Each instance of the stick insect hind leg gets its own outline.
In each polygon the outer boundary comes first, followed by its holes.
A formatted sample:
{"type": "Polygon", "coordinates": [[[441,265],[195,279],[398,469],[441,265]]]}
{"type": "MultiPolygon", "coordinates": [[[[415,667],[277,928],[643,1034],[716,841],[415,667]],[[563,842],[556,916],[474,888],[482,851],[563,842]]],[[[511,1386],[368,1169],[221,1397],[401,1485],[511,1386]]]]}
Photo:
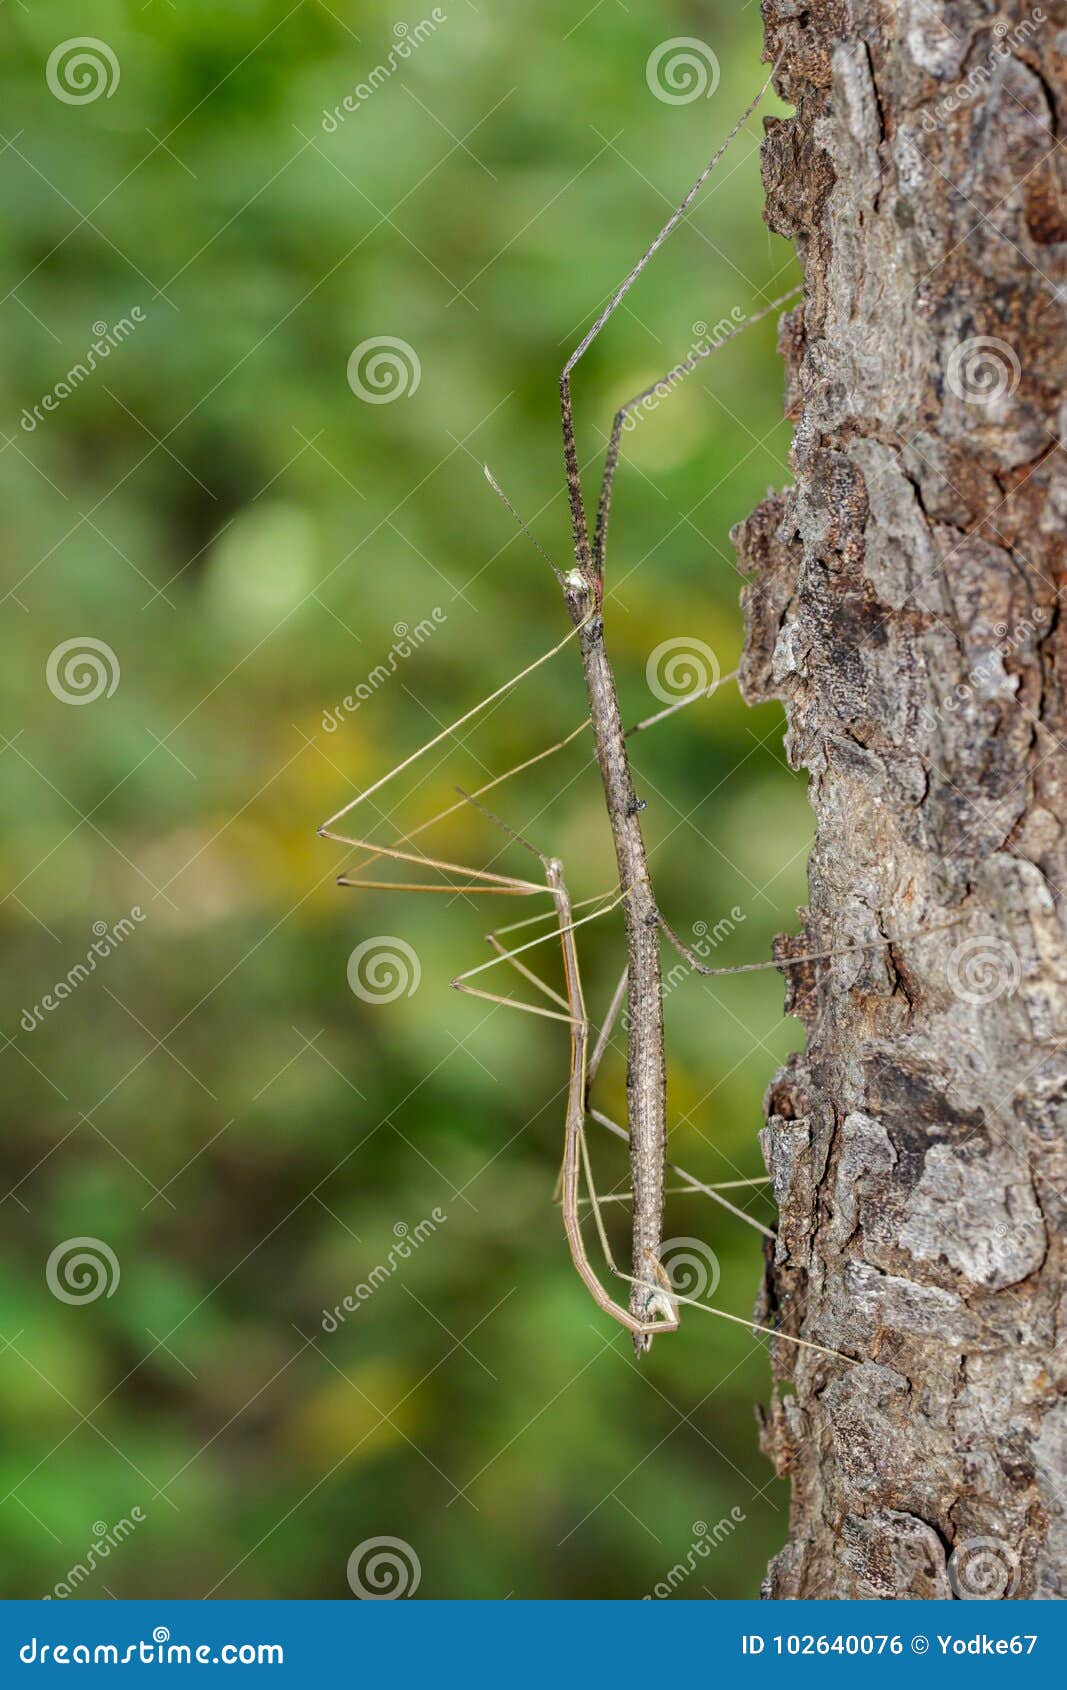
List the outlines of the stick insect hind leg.
{"type": "MultiPolygon", "coordinates": [[[[565,1230],[576,1271],[600,1308],[631,1332],[639,1348],[648,1348],[655,1334],[678,1329],[681,1305],[687,1303],[768,1336],[846,1360],[840,1353],[677,1294],[658,1259],[645,1258],[643,1275],[629,1275],[618,1267],[611,1247],[594,1178],[585,1129],[587,1113],[625,1141],[626,1131],[588,1105],[588,1094],[625,995],[626,972],[620,980],[591,1055],[589,1049],[590,1030],[574,937],[575,928],[606,913],[622,900],[591,899],[602,907],[576,921],[559,859],[546,858],[505,824],[497,823],[541,859],[552,895],[558,927],[513,949],[502,946],[501,936],[544,919],[540,916],[499,929],[486,937],[496,956],[452,981],[458,989],[519,1009],[565,1020],[571,1025],[572,1044],[564,1154],[560,1188],[565,1230]],[[640,1301],[640,1317],[613,1302],[590,1263],[581,1229],[581,1181],[584,1177],[603,1255],[612,1276],[630,1284],[640,1301]],[[554,1011],[473,988],[467,983],[472,976],[486,971],[506,961],[562,1010],[554,1011]],[[560,995],[519,959],[521,953],[557,937],[561,940],[567,996],[560,995]]],[[[683,1189],[703,1193],[770,1238],[775,1234],[709,1186],[672,1162],[667,1165],[684,1181],[683,1189]]],[[[740,1186],[759,1182],[741,1180],[740,1186]]]]}

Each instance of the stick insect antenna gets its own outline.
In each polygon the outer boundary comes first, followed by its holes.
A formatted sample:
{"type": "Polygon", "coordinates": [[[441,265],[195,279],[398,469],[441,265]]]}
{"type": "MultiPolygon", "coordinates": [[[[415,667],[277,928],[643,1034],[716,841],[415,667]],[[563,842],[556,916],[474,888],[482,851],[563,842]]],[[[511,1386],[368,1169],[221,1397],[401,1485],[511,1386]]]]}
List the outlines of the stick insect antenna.
{"type": "Polygon", "coordinates": [[[710,339],[697,347],[678,365],[630,399],[616,412],[607,450],[598,507],[594,545],[594,562],[598,575],[603,578],[605,564],[607,532],[614,483],[621,445],[621,435],[629,416],[663,387],[667,388],[667,396],[705,359],[803,291],[803,283],[788,291],[717,339],[710,339]]]}
{"type": "Polygon", "coordinates": [[[531,542],[537,551],[552,570],[558,582],[562,585],[564,580],[563,575],[509,497],[504,491],[487,464],[483,464],[483,468],[485,476],[489,484],[510,513],[521,530],[531,542]]]}
{"type": "Polygon", "coordinates": [[[580,569],[587,580],[591,580],[594,572],[581,486],[574,430],[570,378],[572,371],[609,320],[656,253],[673,232],[727,148],[759,104],[778,69],[777,62],[763,85],[732,128],[655,238],[631,270],[568,359],[560,376],[561,411],[565,461],[576,558],[580,569]]]}

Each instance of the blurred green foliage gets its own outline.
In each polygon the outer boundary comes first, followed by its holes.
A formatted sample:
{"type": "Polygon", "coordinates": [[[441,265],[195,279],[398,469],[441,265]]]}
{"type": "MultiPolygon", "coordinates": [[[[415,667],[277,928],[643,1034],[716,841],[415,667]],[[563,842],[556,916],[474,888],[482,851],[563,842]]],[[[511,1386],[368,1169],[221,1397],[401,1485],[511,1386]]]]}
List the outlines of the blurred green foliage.
{"type": "MultiPolygon", "coordinates": [[[[349,1596],[345,1561],[363,1539],[394,1534],[420,1555],[425,1597],[637,1597],[687,1555],[697,1523],[745,1517],[675,1595],[754,1596],[765,1560],[784,1539],[786,1498],[757,1451],[754,1406],[769,1388],[765,1343],[744,1329],[693,1315],[641,1365],[574,1280],[552,1194],[561,1146],[566,1029],[453,994],[449,977],[482,959],[484,930],[516,915],[505,902],[338,891],[339,848],[315,838],[321,819],[562,636],[566,618],[552,578],[483,483],[486,458],[559,562],[569,555],[555,391],[561,362],[763,78],[758,9],[716,4],[450,0],[445,21],[331,134],[321,121],[424,15],[367,0],[157,0],[3,8],[3,654],[5,1215],[0,1252],[0,1555],[4,1596],[43,1595],[135,1506],[146,1519],[77,1590],[83,1596],[349,1596]],[[374,935],[402,936],[422,965],[419,989],[386,1005],[359,1001],[345,981],[350,951],[374,935]],[[382,334],[409,342],[422,368],[417,392],[387,406],[360,402],[345,375],[354,346],[382,334]],[[83,1235],[106,1241],[122,1267],[115,1294],[75,1306],[49,1293],[44,1266],[58,1242],[83,1235]],[[699,36],[722,65],[714,97],[672,106],[652,96],[644,68],[658,42],[699,36]],[[87,32],[111,46],[122,72],[113,93],[79,105],[52,96],[45,69],[56,44],[87,32]],[[114,695],[72,708],[45,684],[50,652],[84,635],[107,643],[122,667],[114,695]],[[23,1015],[135,904],[146,919],[70,998],[27,1032],[23,1015]],[[336,1333],[320,1322],[436,1206],[449,1217],[336,1333]],[[19,420],[135,306],[145,320],[31,430],[19,420]],[[322,719],[437,608],[436,630],[332,733],[322,719]]],[[[656,710],[644,664],[661,640],[695,635],[731,670],[742,638],[730,529],[788,470],[771,320],[724,349],[626,439],[611,534],[609,638],[628,720],[656,710]]],[[[746,709],[731,686],[634,743],[660,902],[682,932],[741,910],[715,961],[759,960],[802,898],[809,815],[801,782],[785,769],[777,708],[746,709]]],[[[796,279],[791,252],[760,219],[757,116],[578,373],[575,398],[590,489],[614,406],[683,357],[700,323],[757,310],[796,279]]],[[[674,1155],[707,1180],[758,1174],[761,1090],[798,1036],[773,973],[679,986],[667,999],[674,1155]]],[[[385,841],[569,731],[585,713],[573,646],[357,813],[385,841]]],[[[493,794],[507,819],[567,861],[575,899],[609,888],[615,876],[595,772],[583,740],[493,794]]],[[[721,1263],[720,1305],[749,1315],[760,1270],[759,1237],[701,1199],[673,1198],[667,1231],[709,1241],[721,1263]]],[[[523,870],[524,858],[468,810],[422,840],[448,857],[523,870]]],[[[606,1004],[623,958],[618,915],[583,930],[583,971],[593,1014],[606,1004]]],[[[624,1046],[617,1036],[602,1077],[605,1108],[623,1110],[624,1046]]],[[[610,1142],[595,1145],[604,1188],[621,1190],[626,1162],[610,1142]]]]}

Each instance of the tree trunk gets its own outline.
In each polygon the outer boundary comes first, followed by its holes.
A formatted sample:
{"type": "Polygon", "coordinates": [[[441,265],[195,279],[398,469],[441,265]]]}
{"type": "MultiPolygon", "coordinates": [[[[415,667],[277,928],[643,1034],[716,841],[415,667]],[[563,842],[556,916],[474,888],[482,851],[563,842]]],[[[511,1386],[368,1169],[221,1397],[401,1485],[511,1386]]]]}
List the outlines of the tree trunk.
{"type": "Polygon", "coordinates": [[[1062,1345],[1063,1222],[1067,1201],[1067,978],[1062,901],[1067,787],[1061,589],[1067,477],[1062,447],[1067,210],[1057,152],[1067,8],[974,0],[763,0],[768,54],[795,118],[767,121],[763,163],[770,227],[796,240],[805,275],[804,302],[783,324],[796,486],[769,498],[735,534],[746,586],[745,696],[785,702],[790,760],[809,771],[816,829],[801,936],[781,943],[785,954],[885,942],[789,973],[788,1007],[804,1021],[808,1043],[770,1085],[763,1144],[781,1215],[758,1316],[855,1359],[847,1363],[779,1342],[763,1447],[793,1488],[790,1540],[770,1567],[764,1594],[777,1598],[1057,1597],[1067,1593],[1067,1352],[1062,1345]]]}

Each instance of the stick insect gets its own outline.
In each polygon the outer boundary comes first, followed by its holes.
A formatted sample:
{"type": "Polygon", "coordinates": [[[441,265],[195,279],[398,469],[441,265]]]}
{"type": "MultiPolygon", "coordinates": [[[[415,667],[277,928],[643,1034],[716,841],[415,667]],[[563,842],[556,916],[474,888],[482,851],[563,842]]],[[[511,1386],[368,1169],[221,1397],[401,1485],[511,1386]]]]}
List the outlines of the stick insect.
{"type": "MultiPolygon", "coordinates": [[[[652,259],[679,224],[727,148],[756,108],[774,75],[773,70],[670,217],[616,290],[567,360],[559,382],[566,487],[575,564],[561,572],[486,466],[489,483],[556,577],[573,626],[559,642],[337,811],[319,830],[324,836],[369,853],[339,884],[430,893],[482,892],[490,896],[547,897],[552,928],[540,937],[512,946],[501,941],[515,926],[488,935],[494,957],[452,981],[460,989],[521,1010],[566,1022],[571,1039],[564,1152],[559,1191],[566,1235],[576,1270],[599,1307],[630,1332],[639,1355],[656,1336],[678,1329],[682,1306],[694,1302],[674,1289],[660,1262],[666,1167],[666,1080],[660,956],[661,932],[702,975],[737,972],[706,968],[678,938],[656,905],[628,755],[627,740],[715,689],[688,696],[625,731],[605,643],[603,611],[608,524],[623,432],[630,413],[663,385],[671,392],[705,357],[788,302],[800,289],[783,295],[721,337],[700,346],[672,371],[618,408],[609,437],[592,536],[581,481],[571,393],[571,374],[652,259]],[[618,872],[617,887],[597,901],[595,911],[576,919],[559,858],[543,854],[510,829],[505,830],[539,860],[542,880],[465,867],[412,849],[416,837],[495,787],[562,749],[591,728],[618,872]],[[337,822],[555,656],[572,640],[578,642],[590,713],[570,734],[386,846],[336,831],[337,822]],[[633,1219],[632,1271],[626,1274],[615,1264],[593,1179],[585,1128],[589,1118],[629,1144],[633,1219]],[[590,1052],[590,1026],[584,1003],[575,931],[584,923],[621,906],[626,930],[627,962],[607,1017],[590,1052]],[[627,1127],[622,1127],[591,1105],[589,1092],[625,996],[627,1000],[627,1127]],[[469,984],[474,976],[503,963],[512,967],[556,1007],[501,997],[469,984]],[[629,1286],[627,1307],[612,1299],[589,1260],[581,1225],[583,1205],[590,1210],[609,1272],[629,1286]],[[529,948],[554,938],[561,944],[566,996],[555,991],[521,959],[529,948]],[[445,877],[398,883],[357,877],[383,857],[445,877]]],[[[685,1190],[698,1190],[768,1236],[775,1235],[717,1189],[669,1164],[685,1190]]],[[[829,955],[820,953],[743,966],[747,969],[797,966],[829,955]]],[[[697,1301],[696,1306],[747,1326],[755,1325],[697,1301]]]]}

